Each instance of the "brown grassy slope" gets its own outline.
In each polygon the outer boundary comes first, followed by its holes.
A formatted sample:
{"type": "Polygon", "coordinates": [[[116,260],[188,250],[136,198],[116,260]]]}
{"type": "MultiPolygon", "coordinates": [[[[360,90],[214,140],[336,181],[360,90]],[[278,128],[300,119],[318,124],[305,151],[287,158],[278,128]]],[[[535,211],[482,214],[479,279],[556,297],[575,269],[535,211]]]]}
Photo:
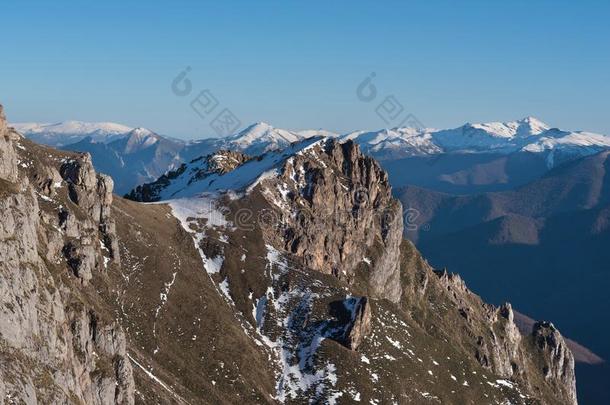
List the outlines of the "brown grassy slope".
{"type": "MultiPolygon", "coordinates": [[[[117,221],[123,263],[120,272],[109,272],[109,299],[116,303],[116,316],[120,318],[128,336],[131,354],[140,364],[153,369],[153,373],[188,403],[235,403],[241,401],[263,403],[271,401],[270,396],[274,391],[273,380],[266,365],[267,358],[244,333],[233,312],[215,289],[203,267],[190,235],[184,231],[165,205],[143,205],[116,197],[112,211],[117,221]],[[162,294],[167,297],[163,304],[162,294]]],[[[135,366],[139,393],[138,399],[145,403],[159,399],[177,401],[166,391],[135,366]]]]}

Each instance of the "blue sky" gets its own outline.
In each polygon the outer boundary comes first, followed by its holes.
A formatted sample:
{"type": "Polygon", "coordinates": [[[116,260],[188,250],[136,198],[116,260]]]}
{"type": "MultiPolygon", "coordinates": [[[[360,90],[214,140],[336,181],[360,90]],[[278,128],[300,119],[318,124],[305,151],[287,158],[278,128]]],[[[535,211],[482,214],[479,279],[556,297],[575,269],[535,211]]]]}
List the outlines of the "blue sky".
{"type": "Polygon", "coordinates": [[[4,2],[0,27],[0,102],[4,104],[10,121],[37,121],[54,122],[63,120],[112,121],[150,128],[160,133],[191,138],[214,135],[209,125],[211,117],[200,118],[188,104],[201,90],[209,89],[222,107],[230,109],[243,125],[264,120],[275,126],[292,129],[325,128],[337,131],[381,128],[387,125],[375,114],[375,106],[390,94],[428,127],[452,127],[468,122],[515,119],[531,114],[557,127],[610,133],[610,2],[517,1],[335,2],[325,1],[161,2],[109,1],[97,3],[57,2],[4,2]],[[172,79],[188,65],[193,93],[181,98],[171,92],[172,79]],[[356,98],[356,87],[373,71],[378,97],[368,104],[356,98]]]}

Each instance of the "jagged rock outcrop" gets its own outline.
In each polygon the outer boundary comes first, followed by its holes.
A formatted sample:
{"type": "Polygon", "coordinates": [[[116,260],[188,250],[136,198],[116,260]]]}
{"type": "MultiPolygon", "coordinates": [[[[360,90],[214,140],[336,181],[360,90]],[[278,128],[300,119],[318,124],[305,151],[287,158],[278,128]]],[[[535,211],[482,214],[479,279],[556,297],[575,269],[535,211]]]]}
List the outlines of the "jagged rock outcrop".
{"type": "MultiPolygon", "coordinates": [[[[61,218],[71,217],[73,237],[92,247],[98,239],[98,229],[89,225],[101,221],[102,215],[91,216],[93,206],[108,204],[107,200],[96,202],[96,195],[87,196],[90,206],[69,207],[65,188],[59,183],[59,161],[54,168],[49,162],[54,158],[49,152],[37,155],[36,146],[30,144],[5,125],[4,116],[0,114],[0,233],[0,397],[10,403],[49,404],[83,403],[92,404],[134,404],[134,383],[132,369],[127,357],[125,337],[119,325],[100,315],[87,296],[87,290],[81,290],[65,278],[67,263],[62,261],[60,251],[70,244],[69,238],[59,226],[61,218]]],[[[100,251],[91,251],[88,265],[78,269],[93,268],[93,261],[102,261],[100,251]]],[[[83,280],[90,279],[91,274],[82,275],[83,280]]]]}
{"type": "MultiPolygon", "coordinates": [[[[311,139],[301,144],[294,144],[286,151],[267,154],[236,166],[223,175],[198,178],[194,169],[184,170],[166,184],[164,190],[180,190],[180,196],[195,196],[208,192],[199,205],[197,196],[182,203],[175,200],[171,203],[188,232],[194,232],[196,245],[201,251],[205,268],[214,282],[240,313],[247,313],[255,306],[254,322],[274,347],[281,346],[285,359],[281,367],[303,364],[301,369],[287,368],[277,384],[282,385],[304,373],[312,378],[329,364],[322,362],[317,369],[313,367],[317,340],[330,339],[353,351],[380,345],[376,338],[387,333],[375,330],[375,325],[386,324],[392,317],[378,308],[380,302],[386,300],[395,305],[391,311],[405,311],[426,334],[429,341],[447,342],[463,351],[460,355],[497,377],[495,382],[488,382],[495,389],[505,387],[526,392],[536,398],[574,404],[571,394],[555,393],[554,386],[545,380],[541,361],[548,355],[529,344],[532,337],[519,334],[511,306],[506,304],[498,308],[484,303],[468,289],[461,277],[444,271],[434,271],[410,243],[402,240],[403,227],[400,204],[392,198],[387,176],[375,161],[363,155],[352,142],[341,143],[331,139],[311,139]],[[234,263],[238,256],[243,263],[254,251],[257,257],[273,258],[263,277],[253,280],[247,269],[251,266],[234,263]],[[334,280],[353,296],[338,300],[329,278],[334,280]],[[260,238],[269,251],[262,252],[245,240],[260,238]],[[256,224],[241,222],[242,214],[248,218],[256,218],[256,224]],[[229,237],[235,230],[251,232],[234,238],[229,237]],[[287,263],[278,266],[279,254],[288,259],[287,263]],[[215,217],[224,217],[223,212],[234,213],[223,220],[209,216],[212,212],[215,217]],[[329,314],[324,311],[328,304],[332,310],[329,314]]],[[[310,395],[316,383],[322,393],[330,388],[320,382],[293,386],[287,391],[310,395]]],[[[409,342],[401,337],[385,336],[394,349],[403,349],[409,342]]],[[[391,361],[396,358],[386,353],[382,356],[391,361]]],[[[424,370],[430,376],[433,370],[424,370]]]]}
{"type": "Polygon", "coordinates": [[[279,208],[277,221],[279,226],[270,226],[268,237],[285,250],[302,258],[308,267],[356,282],[356,268],[363,264],[368,267],[367,281],[372,296],[398,302],[401,296],[401,285],[399,279],[399,261],[402,238],[402,208],[399,202],[393,199],[387,175],[373,159],[362,154],[358,146],[352,142],[341,143],[332,139],[326,139],[315,143],[286,161],[279,176],[261,181],[262,194],[279,208]]]}
{"type": "MultiPolygon", "coordinates": [[[[433,297],[445,297],[455,304],[458,314],[466,321],[465,335],[458,334],[454,337],[466,344],[474,343],[473,348],[474,357],[484,368],[513,381],[519,381],[533,392],[540,391],[545,384],[549,384],[545,389],[550,395],[558,389],[560,393],[557,397],[569,404],[577,404],[576,395],[574,367],[574,358],[563,338],[552,325],[545,322],[536,323],[540,326],[529,335],[522,335],[515,322],[512,306],[507,303],[497,307],[483,303],[480,298],[470,291],[460,276],[446,271],[433,271],[427,263],[420,259],[415,259],[413,281],[417,280],[414,287],[415,295],[408,298],[408,307],[420,300],[429,300],[433,297]],[[544,383],[540,377],[544,375],[544,383]],[[436,277],[430,278],[433,273],[436,277]],[[532,345],[531,341],[538,342],[532,345]]],[[[444,320],[434,319],[439,324],[443,324],[444,320]]],[[[422,323],[427,327],[430,320],[426,320],[422,323]]],[[[405,242],[411,247],[411,242],[405,242]]]]}
{"type": "Polygon", "coordinates": [[[559,332],[551,322],[538,322],[534,324],[532,335],[534,343],[543,355],[542,357],[543,361],[542,369],[545,379],[568,398],[571,398],[576,404],[576,392],[574,368],[574,358],[565,341],[559,332]]]}
{"type": "Polygon", "coordinates": [[[475,339],[476,343],[475,356],[477,360],[482,366],[491,370],[500,375],[510,377],[518,375],[523,372],[518,365],[523,363],[521,348],[521,335],[514,321],[514,315],[512,307],[509,303],[504,304],[497,308],[490,305],[477,302],[477,297],[472,294],[460,276],[443,270],[434,272],[437,276],[438,281],[447,295],[458,307],[459,313],[474,330],[479,322],[488,327],[486,333],[477,333],[475,339]]]}
{"type": "Polygon", "coordinates": [[[259,162],[265,167],[267,161],[280,166],[272,169],[280,171],[280,176],[261,176],[260,182],[252,185],[260,184],[262,195],[278,208],[274,213],[255,213],[268,223],[266,236],[271,243],[303,259],[307,267],[357,283],[356,268],[362,264],[368,267],[365,281],[372,296],[398,302],[401,295],[398,261],[402,239],[402,208],[399,202],[392,198],[388,177],[375,160],[362,154],[358,146],[350,141],[342,143],[332,139],[311,138],[306,147],[286,159],[280,152],[260,156],[247,165],[252,159],[239,152],[222,151],[196,159],[165,175],[155,182],[137,187],[125,197],[139,201],[156,201],[181,196],[190,188],[204,191],[214,188],[216,177],[206,182],[201,180],[231,172],[237,168],[243,169],[236,177],[234,184],[240,183],[238,177],[249,177],[260,168],[250,168],[259,162]]]}
{"type": "Polygon", "coordinates": [[[346,346],[352,350],[356,350],[370,334],[372,330],[372,317],[370,305],[366,297],[360,297],[362,298],[355,299],[355,301],[352,305],[350,323],[343,336],[343,341],[346,346]]]}
{"type": "MultiPolygon", "coordinates": [[[[70,160],[62,164],[60,168],[60,173],[62,177],[68,184],[68,191],[70,200],[75,204],[84,209],[87,214],[99,228],[102,234],[105,247],[109,250],[111,258],[119,264],[120,259],[116,234],[116,227],[114,221],[110,215],[110,209],[112,202],[113,181],[110,177],[105,175],[96,173],[89,154],[83,154],[74,160],[70,160]]],[[[87,252],[83,252],[83,256],[87,256],[87,252]]]]}
{"type": "Polygon", "coordinates": [[[190,162],[192,164],[203,160],[206,164],[193,172],[193,177],[191,181],[196,181],[212,173],[217,173],[222,174],[227,173],[233,170],[250,159],[250,156],[237,151],[223,150],[219,150],[213,154],[195,159],[190,162]]]}
{"type": "MultiPolygon", "coordinates": [[[[438,338],[464,348],[468,355],[484,369],[500,377],[500,382],[492,385],[518,384],[532,393],[538,392],[541,398],[557,398],[559,402],[573,403],[573,396],[562,393],[556,397],[553,388],[540,377],[545,373],[539,362],[548,355],[530,346],[528,336],[521,335],[514,321],[514,315],[510,304],[495,307],[484,303],[468,289],[460,276],[443,271],[434,271],[408,242],[402,242],[401,206],[392,198],[387,176],[374,161],[362,155],[357,146],[349,142],[342,144],[334,140],[322,139],[305,147],[293,146],[293,153],[285,153],[283,157],[261,157],[262,161],[273,161],[275,166],[263,165],[265,171],[248,184],[234,182],[250,169],[247,164],[235,170],[223,184],[244,184],[240,190],[245,190],[244,203],[248,208],[257,206],[259,223],[265,242],[279,250],[298,259],[304,267],[335,277],[357,291],[365,291],[373,299],[387,299],[410,313],[425,330],[438,338]],[[271,209],[259,205],[258,197],[263,198],[271,209]]],[[[372,333],[370,327],[375,321],[368,304],[353,312],[352,322],[342,321],[345,327],[322,328],[322,336],[336,340],[351,350],[358,349],[372,333]]],[[[203,252],[216,260],[225,249],[222,241],[207,240],[203,252]]],[[[306,319],[314,314],[303,314],[312,304],[307,304],[304,308],[300,307],[292,317],[306,319]]],[[[236,279],[237,275],[221,270],[218,280],[236,279]]],[[[295,289],[295,295],[303,295],[302,286],[296,287],[289,283],[288,291],[295,289]]],[[[334,321],[326,320],[326,325],[334,325],[334,321]]],[[[398,348],[402,344],[392,340],[398,348]]]]}

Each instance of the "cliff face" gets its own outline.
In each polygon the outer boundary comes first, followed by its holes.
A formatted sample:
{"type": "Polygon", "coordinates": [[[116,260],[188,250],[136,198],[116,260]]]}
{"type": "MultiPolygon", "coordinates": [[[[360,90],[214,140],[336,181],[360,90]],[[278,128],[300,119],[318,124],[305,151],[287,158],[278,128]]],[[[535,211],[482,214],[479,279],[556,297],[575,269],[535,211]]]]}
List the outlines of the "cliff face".
{"type": "Polygon", "coordinates": [[[87,168],[88,176],[81,176],[82,183],[72,194],[86,196],[76,203],[67,198],[72,179],[68,176],[62,177],[61,162],[45,152],[46,165],[33,147],[23,146],[27,141],[7,127],[4,118],[0,116],[0,253],[0,372],[0,393],[5,400],[28,404],[45,403],[134,404],[134,384],[131,366],[126,354],[126,339],[121,327],[98,312],[98,308],[88,302],[87,293],[78,286],[90,280],[92,271],[103,271],[103,254],[99,251],[104,239],[113,237],[102,208],[111,202],[111,187],[102,189],[89,161],[75,155],[73,162],[87,168]],[[67,263],[79,279],[66,280],[60,269],[67,263]],[[100,224],[104,226],[104,232],[97,231],[100,224]]]}
{"type": "Polygon", "coordinates": [[[562,393],[564,397],[570,399],[576,404],[575,376],[574,371],[574,358],[572,354],[558,330],[550,322],[537,322],[534,326],[532,333],[533,341],[537,349],[542,355],[542,371],[545,379],[553,388],[562,393]]]}
{"type": "Polygon", "coordinates": [[[10,132],[8,131],[6,119],[2,106],[0,104],[0,178],[1,178],[7,181],[13,182],[17,179],[18,173],[18,169],[17,155],[12,145],[12,140],[10,132]]]}
{"type": "Polygon", "coordinates": [[[112,196],[112,180],[94,171],[89,156],[55,151],[27,141],[0,123],[0,394],[16,402],[109,404],[154,403],[289,403],[318,402],[422,403],[575,404],[573,358],[559,332],[549,323],[538,323],[530,336],[518,334],[511,305],[494,308],[469,291],[458,276],[433,270],[410,243],[402,240],[401,206],[392,196],[386,173],[353,144],[315,138],[253,159],[230,151],[194,161],[159,180],[148,192],[132,193],[131,198],[175,196],[166,204],[141,204],[112,196]]]}
{"type": "Polygon", "coordinates": [[[368,269],[366,279],[371,295],[377,298],[384,298],[397,303],[401,296],[399,261],[402,236],[402,205],[392,198],[387,175],[373,159],[364,156],[357,145],[350,141],[342,144],[333,140],[320,140],[287,160],[280,170],[282,174],[261,181],[261,191],[267,200],[277,208],[277,226],[270,227],[267,236],[283,249],[303,259],[306,266],[354,284],[359,281],[356,272],[359,265],[366,265],[368,269]]]}

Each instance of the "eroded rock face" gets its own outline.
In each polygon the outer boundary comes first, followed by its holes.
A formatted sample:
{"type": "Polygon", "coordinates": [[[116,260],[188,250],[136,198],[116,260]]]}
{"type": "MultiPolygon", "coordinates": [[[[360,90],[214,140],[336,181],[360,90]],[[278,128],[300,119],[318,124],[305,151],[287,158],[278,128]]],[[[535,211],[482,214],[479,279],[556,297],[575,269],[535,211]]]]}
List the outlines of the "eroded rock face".
{"type": "Polygon", "coordinates": [[[71,294],[55,282],[39,255],[37,234],[40,226],[37,200],[34,194],[30,191],[7,199],[0,199],[0,241],[0,357],[6,360],[0,364],[0,379],[5,387],[4,393],[9,393],[15,398],[21,398],[27,403],[63,403],[69,400],[65,395],[69,394],[85,403],[98,404],[132,404],[134,390],[131,366],[127,360],[124,337],[118,325],[107,325],[96,330],[90,326],[95,313],[67,303],[71,294]],[[50,375],[52,384],[40,385],[39,379],[50,375]],[[29,392],[27,398],[21,395],[29,392]]]}
{"type": "Polygon", "coordinates": [[[352,280],[356,279],[356,268],[360,265],[367,265],[368,283],[372,297],[398,302],[402,291],[399,278],[399,261],[403,227],[400,203],[392,198],[387,175],[374,160],[363,155],[357,145],[352,142],[340,143],[330,138],[316,143],[287,160],[279,177],[261,182],[262,193],[270,202],[278,207],[278,226],[270,226],[268,237],[285,250],[302,258],[307,266],[321,272],[352,280]]]}
{"type": "MultiPolygon", "coordinates": [[[[540,391],[541,385],[549,384],[545,387],[548,396],[554,396],[563,403],[576,404],[574,365],[574,359],[563,338],[553,326],[546,322],[538,322],[538,329],[533,331],[531,335],[522,335],[514,320],[514,313],[511,305],[507,303],[497,307],[484,303],[468,289],[459,275],[450,273],[445,270],[432,272],[427,263],[421,262],[413,277],[414,282],[412,286],[415,300],[438,300],[438,296],[444,296],[454,303],[458,313],[464,320],[467,334],[456,337],[467,344],[474,344],[474,357],[482,366],[496,374],[512,381],[518,381],[532,392],[540,391]],[[432,278],[426,274],[433,274],[437,276],[432,278]],[[535,345],[529,344],[533,338],[535,345]],[[544,376],[544,383],[539,377],[544,376]]],[[[411,306],[415,303],[411,300],[407,306],[411,306]]],[[[444,321],[436,320],[438,324],[444,321]]]]}
{"type": "Polygon", "coordinates": [[[3,111],[3,108],[0,104],[0,178],[12,182],[16,181],[18,172],[18,165],[17,154],[14,148],[13,141],[18,135],[9,131],[7,125],[6,118],[3,111]]]}
{"type": "Polygon", "coordinates": [[[564,339],[551,322],[537,322],[534,326],[532,333],[534,344],[543,355],[542,357],[544,361],[543,370],[544,378],[559,390],[567,397],[572,399],[576,404],[576,392],[574,366],[574,359],[573,355],[567,346],[564,339]]]}
{"type": "MultiPolygon", "coordinates": [[[[409,264],[401,270],[409,280],[401,279],[400,264],[403,259],[417,257],[419,253],[403,256],[401,249],[403,224],[400,215],[401,207],[392,198],[386,175],[375,162],[363,156],[356,145],[349,143],[341,144],[331,140],[323,140],[287,159],[277,176],[270,176],[259,181],[260,192],[271,205],[277,207],[277,218],[263,225],[266,239],[273,245],[302,259],[307,267],[345,280],[357,282],[359,270],[366,266],[368,287],[372,298],[385,298],[397,304],[404,301],[405,309],[425,317],[422,321],[424,326],[432,331],[445,327],[453,340],[473,349],[471,353],[481,366],[497,375],[512,381],[518,381],[532,392],[538,391],[542,383],[539,377],[548,372],[538,367],[539,361],[549,362],[549,354],[538,350],[532,351],[527,338],[521,335],[515,323],[512,307],[508,304],[496,307],[483,303],[480,298],[470,292],[460,276],[443,271],[435,271],[422,259],[409,264]],[[430,302],[446,302],[456,310],[438,318],[430,302]],[[456,317],[464,319],[465,325],[455,332],[456,317]]],[[[342,341],[345,346],[355,350],[367,335],[371,316],[364,305],[342,341]]],[[[572,376],[567,372],[562,378],[551,372],[554,383],[544,387],[545,395],[553,397],[552,384],[574,386],[573,369],[572,376]]],[[[570,388],[556,397],[575,403],[570,388]]]]}
{"type": "Polygon", "coordinates": [[[63,179],[68,183],[70,199],[77,205],[85,209],[90,216],[98,223],[102,223],[110,219],[109,216],[110,206],[112,202],[112,195],[113,183],[111,177],[101,174],[96,174],[89,154],[82,154],[77,159],[69,161],[61,165],[60,172],[63,179]]]}
{"type": "MultiPolygon", "coordinates": [[[[72,202],[82,208],[100,230],[105,248],[109,250],[111,258],[118,264],[120,260],[118,245],[118,240],[116,236],[116,227],[113,219],[110,215],[112,200],[113,181],[109,176],[96,173],[89,154],[82,154],[77,159],[64,162],[60,168],[61,177],[67,182],[69,197],[72,202]]],[[[91,266],[95,261],[91,259],[91,249],[90,245],[80,243],[76,244],[72,243],[65,252],[70,254],[65,256],[74,262],[74,257],[82,257],[76,261],[89,267],[80,271],[85,275],[93,271],[91,266]]]]}
{"type": "MultiPolygon", "coordinates": [[[[56,272],[63,270],[61,250],[70,244],[70,239],[59,226],[62,219],[71,223],[71,232],[90,248],[87,265],[77,267],[79,271],[91,270],[99,259],[99,248],[93,248],[99,239],[97,226],[91,225],[106,221],[102,214],[108,198],[95,201],[96,195],[79,198],[80,204],[89,199],[84,211],[78,214],[64,203],[59,211],[59,200],[53,200],[46,195],[59,196],[58,188],[59,175],[58,168],[42,167],[40,161],[34,161],[21,144],[17,151],[15,143],[23,141],[19,135],[7,128],[0,114],[0,200],[0,395],[18,403],[35,404],[85,403],[90,404],[134,404],[134,385],[133,374],[127,356],[125,338],[120,326],[101,318],[90,304],[85,304],[84,293],[61,281],[62,277],[56,272]],[[18,170],[17,160],[27,160],[27,171],[18,170]]],[[[77,275],[88,281],[90,274],[77,275]]],[[[97,181],[93,186],[99,188],[97,181]]]]}
{"type": "Polygon", "coordinates": [[[70,267],[76,277],[78,277],[85,285],[92,279],[96,264],[96,257],[97,253],[90,241],[85,238],[85,241],[73,240],[69,242],[64,246],[62,251],[69,267],[70,267]]]}

